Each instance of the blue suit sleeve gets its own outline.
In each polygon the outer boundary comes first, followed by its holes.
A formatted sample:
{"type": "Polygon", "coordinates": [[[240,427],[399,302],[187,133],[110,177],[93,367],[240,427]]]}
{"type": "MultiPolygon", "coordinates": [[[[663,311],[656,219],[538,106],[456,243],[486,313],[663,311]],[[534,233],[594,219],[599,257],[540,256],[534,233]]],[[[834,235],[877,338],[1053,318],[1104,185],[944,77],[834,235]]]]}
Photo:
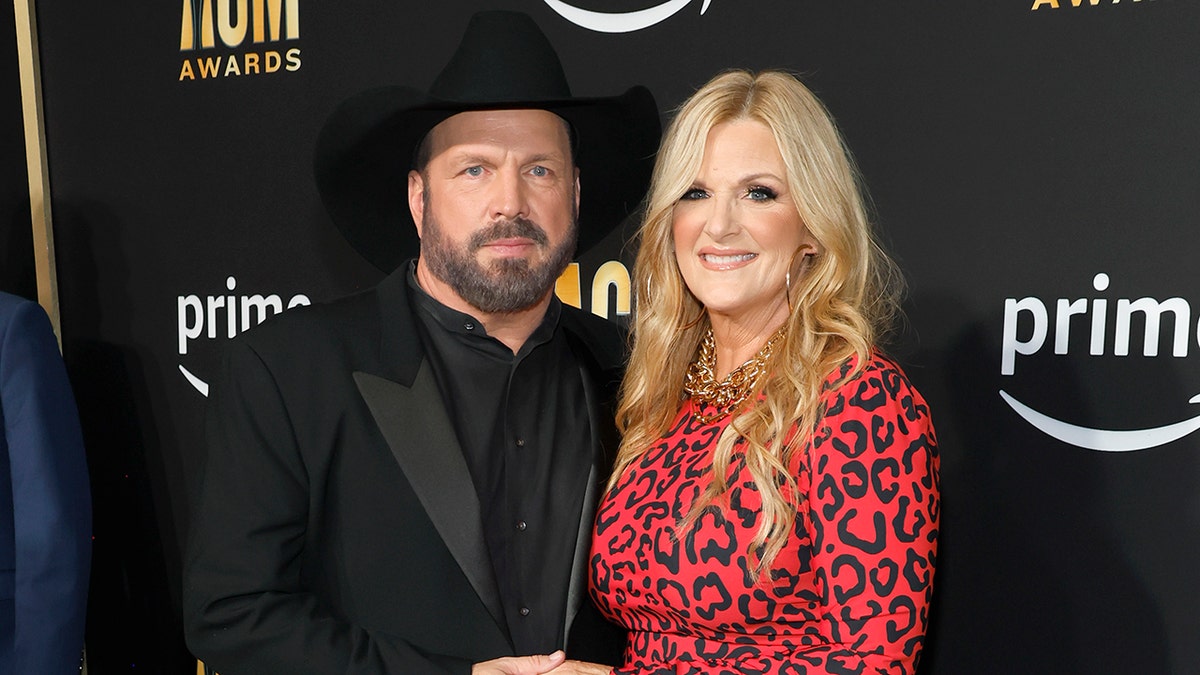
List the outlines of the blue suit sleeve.
{"type": "Polygon", "coordinates": [[[86,461],[77,412],[65,370],[50,323],[38,304],[27,302],[17,305],[6,325],[0,321],[0,402],[11,470],[15,556],[15,673],[77,673],[83,641],[91,546],[91,502],[86,461]]]}

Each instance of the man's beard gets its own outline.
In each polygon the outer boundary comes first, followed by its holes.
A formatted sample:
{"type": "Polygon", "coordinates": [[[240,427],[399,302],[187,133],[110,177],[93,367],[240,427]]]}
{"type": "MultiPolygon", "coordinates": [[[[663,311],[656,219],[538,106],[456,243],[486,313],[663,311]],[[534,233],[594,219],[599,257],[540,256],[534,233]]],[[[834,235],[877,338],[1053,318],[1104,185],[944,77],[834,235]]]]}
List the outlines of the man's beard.
{"type": "Polygon", "coordinates": [[[537,225],[526,218],[498,221],[472,234],[464,250],[459,248],[446,237],[426,202],[424,210],[421,255],[429,271],[438,279],[449,286],[465,301],[482,312],[492,314],[514,313],[534,306],[547,294],[574,254],[577,241],[577,217],[573,212],[570,230],[557,247],[550,249],[547,234],[537,225]],[[488,243],[500,239],[517,237],[532,240],[540,250],[550,252],[542,263],[533,265],[524,258],[503,258],[482,264],[476,257],[477,252],[488,243]]]}

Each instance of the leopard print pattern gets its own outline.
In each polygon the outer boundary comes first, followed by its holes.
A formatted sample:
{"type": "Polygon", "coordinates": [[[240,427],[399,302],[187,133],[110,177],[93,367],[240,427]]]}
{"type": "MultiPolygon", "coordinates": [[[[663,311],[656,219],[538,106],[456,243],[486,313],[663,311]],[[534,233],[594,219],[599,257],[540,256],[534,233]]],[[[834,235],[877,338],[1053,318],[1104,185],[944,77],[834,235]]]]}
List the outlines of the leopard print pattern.
{"type": "Polygon", "coordinates": [[[691,530],[681,536],[676,527],[708,483],[711,452],[729,418],[705,426],[695,422],[696,404],[686,401],[669,433],[626,469],[599,507],[595,524],[589,581],[591,595],[607,617],[631,630],[623,664],[615,675],[818,674],[912,674],[922,647],[932,590],[940,509],[936,439],[926,403],[895,364],[877,355],[851,381],[831,387],[852,368],[850,362],[826,382],[825,414],[808,445],[791,464],[799,495],[795,525],[781,553],[761,576],[755,577],[746,550],[756,530],[762,501],[737,450],[730,467],[726,502],[708,507],[691,530]]]}

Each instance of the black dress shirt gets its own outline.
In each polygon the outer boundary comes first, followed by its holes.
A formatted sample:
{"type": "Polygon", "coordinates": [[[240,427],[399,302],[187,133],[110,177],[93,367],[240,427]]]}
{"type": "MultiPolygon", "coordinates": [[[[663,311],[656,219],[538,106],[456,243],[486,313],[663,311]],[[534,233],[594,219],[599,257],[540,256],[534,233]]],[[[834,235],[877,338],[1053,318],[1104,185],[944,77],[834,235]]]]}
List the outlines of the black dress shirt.
{"type": "Polygon", "coordinates": [[[415,280],[415,262],[409,277],[409,290],[416,312],[418,330],[477,490],[484,522],[484,531],[516,654],[548,653],[563,646],[568,586],[587,479],[593,461],[589,420],[580,366],[558,321],[562,305],[553,297],[545,317],[517,353],[487,333],[480,320],[442,305],[423,291],[415,280]]]}

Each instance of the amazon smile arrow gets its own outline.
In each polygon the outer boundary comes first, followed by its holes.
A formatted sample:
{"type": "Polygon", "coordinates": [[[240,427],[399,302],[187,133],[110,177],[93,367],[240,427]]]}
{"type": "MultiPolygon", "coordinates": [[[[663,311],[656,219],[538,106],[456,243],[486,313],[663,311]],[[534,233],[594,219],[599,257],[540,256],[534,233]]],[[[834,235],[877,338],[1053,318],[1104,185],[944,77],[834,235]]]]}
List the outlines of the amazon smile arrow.
{"type": "MultiPolygon", "coordinates": [[[[630,12],[614,13],[591,11],[572,6],[560,0],[545,0],[546,4],[557,13],[572,23],[597,32],[610,33],[624,33],[638,31],[661,22],[675,14],[689,4],[692,0],[671,0],[656,6],[630,12]]],[[[703,15],[709,7],[711,0],[704,0],[699,13],[703,15]]]]}
{"type": "MultiPolygon", "coordinates": [[[[1000,389],[999,395],[1015,412],[1037,429],[1058,440],[1078,447],[1105,452],[1124,452],[1141,450],[1159,446],[1178,440],[1200,429],[1200,416],[1165,426],[1138,430],[1112,430],[1089,428],[1068,423],[1051,417],[1029,407],[1000,389]]],[[[1190,399],[1188,403],[1200,403],[1200,394],[1190,399]]]]}

